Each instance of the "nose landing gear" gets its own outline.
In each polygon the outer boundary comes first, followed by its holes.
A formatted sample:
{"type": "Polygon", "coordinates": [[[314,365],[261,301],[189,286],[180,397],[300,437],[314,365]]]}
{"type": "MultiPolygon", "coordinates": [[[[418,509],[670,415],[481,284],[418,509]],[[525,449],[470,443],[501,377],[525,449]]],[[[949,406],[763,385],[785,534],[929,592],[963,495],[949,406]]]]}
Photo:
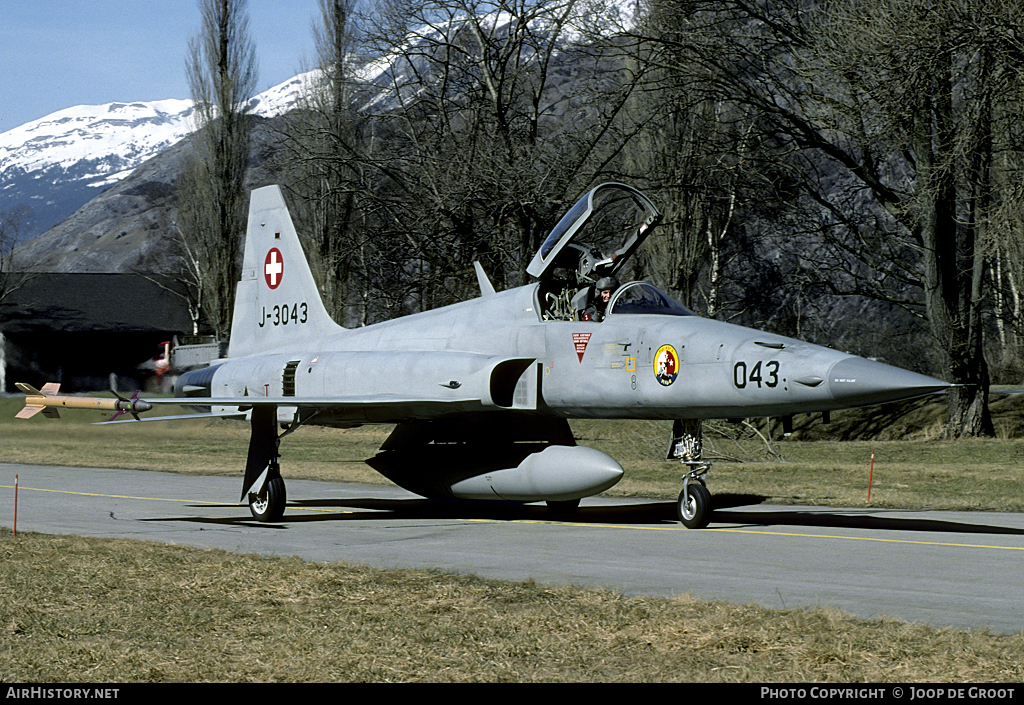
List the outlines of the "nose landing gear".
{"type": "Polygon", "coordinates": [[[683,488],[677,502],[677,514],[681,523],[688,528],[693,529],[705,528],[709,524],[711,513],[711,498],[703,478],[710,468],[710,462],[701,462],[683,461],[686,465],[690,466],[690,471],[683,476],[683,488]]]}
{"type": "Polygon", "coordinates": [[[712,463],[702,460],[702,420],[683,419],[674,421],[671,441],[667,456],[668,460],[678,460],[689,469],[683,476],[683,487],[677,502],[677,514],[681,523],[688,528],[694,529],[705,528],[709,523],[712,511],[710,494],[707,489],[704,477],[710,469],[712,463]]]}

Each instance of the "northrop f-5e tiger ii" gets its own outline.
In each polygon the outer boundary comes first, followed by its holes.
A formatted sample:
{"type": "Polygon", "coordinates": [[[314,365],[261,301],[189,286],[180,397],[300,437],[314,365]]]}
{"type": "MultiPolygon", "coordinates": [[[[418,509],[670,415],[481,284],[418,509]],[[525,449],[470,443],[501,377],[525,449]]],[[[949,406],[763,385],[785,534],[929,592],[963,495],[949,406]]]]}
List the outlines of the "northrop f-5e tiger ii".
{"type": "Polygon", "coordinates": [[[352,330],[336,324],[325,310],[279,187],[269,186],[252,191],[242,274],[238,285],[227,357],[178,377],[174,399],[93,399],[57,396],[58,386],[49,383],[42,391],[21,384],[27,395],[23,418],[42,411],[53,417],[60,406],[104,408],[136,417],[159,403],[182,403],[196,411],[190,418],[226,417],[246,420],[252,426],[241,497],[258,521],[279,521],[286,508],[286,492],[279,462],[281,438],[305,425],[352,427],[368,424],[396,424],[370,465],[398,485],[425,497],[541,502],[560,512],[572,511],[582,499],[613,487],[624,472],[619,463],[604,452],[576,445],[568,419],[660,419],[674,422],[668,457],[682,462],[683,484],[677,507],[680,522],[693,529],[708,525],[712,506],[706,483],[709,464],[701,458],[700,421],[713,418],[781,417],[896,401],[948,389],[946,382],[817,345],[697,316],[647,281],[635,280],[632,256],[663,218],[645,195],[624,184],[605,183],[584,194],[548,234],[527,270],[536,282],[497,293],[478,264],[479,298],[352,330]]]}

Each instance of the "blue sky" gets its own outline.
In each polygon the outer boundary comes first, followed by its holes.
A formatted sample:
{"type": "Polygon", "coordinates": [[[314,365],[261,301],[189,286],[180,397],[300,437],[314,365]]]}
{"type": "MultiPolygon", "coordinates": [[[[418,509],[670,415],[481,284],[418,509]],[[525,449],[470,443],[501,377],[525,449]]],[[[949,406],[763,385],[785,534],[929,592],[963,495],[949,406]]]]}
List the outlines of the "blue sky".
{"type": "MultiPolygon", "coordinates": [[[[73,105],[156,100],[190,97],[183,69],[188,40],[199,31],[200,15],[195,0],[0,0],[0,133],[73,105]]],[[[318,12],[318,0],[248,0],[249,32],[255,43],[259,69],[258,93],[285,81],[310,65],[313,55],[311,23],[318,12]]]]}

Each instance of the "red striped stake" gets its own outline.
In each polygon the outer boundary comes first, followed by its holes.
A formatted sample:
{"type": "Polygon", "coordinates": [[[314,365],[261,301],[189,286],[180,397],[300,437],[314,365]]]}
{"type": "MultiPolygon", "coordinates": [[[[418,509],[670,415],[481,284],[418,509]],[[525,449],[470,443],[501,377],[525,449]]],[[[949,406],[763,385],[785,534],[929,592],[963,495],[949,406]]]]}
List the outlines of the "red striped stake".
{"type": "Polygon", "coordinates": [[[13,528],[12,537],[16,537],[17,508],[18,488],[18,476],[16,473],[15,480],[14,507],[14,513],[13,528]]]}
{"type": "Polygon", "coordinates": [[[868,497],[867,500],[870,504],[871,494],[871,489],[873,474],[873,469],[874,459],[875,455],[873,450],[871,453],[871,457],[869,475],[868,497]]]}

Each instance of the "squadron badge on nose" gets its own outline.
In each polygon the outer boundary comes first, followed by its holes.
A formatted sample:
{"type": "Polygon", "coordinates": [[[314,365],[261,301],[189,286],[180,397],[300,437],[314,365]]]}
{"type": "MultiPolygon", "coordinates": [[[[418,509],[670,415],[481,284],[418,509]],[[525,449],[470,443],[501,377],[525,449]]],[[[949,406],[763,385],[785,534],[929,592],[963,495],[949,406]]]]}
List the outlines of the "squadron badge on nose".
{"type": "Polygon", "coordinates": [[[655,375],[660,384],[667,386],[671,385],[675,380],[678,375],[679,362],[678,355],[673,346],[669,345],[663,345],[658,350],[654,358],[654,369],[655,375]]]}

